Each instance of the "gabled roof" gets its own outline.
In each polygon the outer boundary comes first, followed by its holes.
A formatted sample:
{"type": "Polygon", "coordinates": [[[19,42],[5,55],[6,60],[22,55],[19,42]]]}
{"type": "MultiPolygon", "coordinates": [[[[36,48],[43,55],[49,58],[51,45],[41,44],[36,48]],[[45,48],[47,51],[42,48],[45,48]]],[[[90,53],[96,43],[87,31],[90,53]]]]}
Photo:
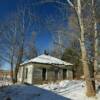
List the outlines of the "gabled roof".
{"type": "Polygon", "coordinates": [[[30,62],[34,63],[38,63],[47,64],[51,64],[64,65],[73,65],[73,64],[66,62],[57,58],[53,57],[52,56],[43,54],[44,55],[41,55],[37,57],[27,61],[27,62],[22,63],[21,65],[27,64],[28,63],[32,63],[30,62]]]}

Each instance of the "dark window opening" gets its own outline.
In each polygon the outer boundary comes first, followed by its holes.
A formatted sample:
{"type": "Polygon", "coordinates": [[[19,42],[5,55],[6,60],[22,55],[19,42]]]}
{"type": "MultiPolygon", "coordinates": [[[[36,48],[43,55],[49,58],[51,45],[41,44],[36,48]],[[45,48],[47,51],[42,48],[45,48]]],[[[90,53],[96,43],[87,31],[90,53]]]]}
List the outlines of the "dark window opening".
{"type": "Polygon", "coordinates": [[[67,69],[63,69],[63,79],[66,79],[67,78],[66,71],[67,73],[67,69]]]}
{"type": "Polygon", "coordinates": [[[58,80],[58,74],[59,72],[57,68],[55,71],[55,79],[58,80]]]}
{"type": "Polygon", "coordinates": [[[46,80],[46,68],[43,68],[42,71],[42,79],[45,80],[46,80]]]}
{"type": "Polygon", "coordinates": [[[26,68],[25,78],[27,79],[28,73],[28,68],[26,68]]]}

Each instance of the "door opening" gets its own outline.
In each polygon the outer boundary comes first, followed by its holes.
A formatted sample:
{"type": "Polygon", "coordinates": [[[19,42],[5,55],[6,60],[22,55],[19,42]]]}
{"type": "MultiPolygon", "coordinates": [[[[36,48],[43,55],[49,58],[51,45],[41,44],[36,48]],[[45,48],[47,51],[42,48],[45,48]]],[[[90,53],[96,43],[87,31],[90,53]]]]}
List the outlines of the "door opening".
{"type": "Polygon", "coordinates": [[[58,79],[59,70],[57,69],[55,69],[55,80],[59,80],[58,79]]]}
{"type": "Polygon", "coordinates": [[[42,79],[45,80],[46,80],[46,68],[43,68],[42,71],[42,79]]]}
{"type": "Polygon", "coordinates": [[[63,69],[63,79],[66,79],[67,78],[66,71],[67,73],[67,69],[63,69]]]}

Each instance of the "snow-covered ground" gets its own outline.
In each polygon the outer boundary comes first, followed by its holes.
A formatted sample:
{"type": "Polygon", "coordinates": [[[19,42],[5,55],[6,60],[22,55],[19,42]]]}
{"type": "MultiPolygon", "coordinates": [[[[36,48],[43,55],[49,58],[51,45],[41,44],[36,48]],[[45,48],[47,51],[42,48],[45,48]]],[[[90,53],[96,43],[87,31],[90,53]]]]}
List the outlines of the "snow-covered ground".
{"type": "MultiPolygon", "coordinates": [[[[41,85],[39,87],[52,91],[60,95],[71,99],[72,100],[100,100],[100,93],[99,91],[96,97],[97,98],[87,98],[85,95],[85,82],[83,81],[78,81],[74,80],[70,81],[68,80],[64,80],[66,81],[62,81],[54,84],[53,83],[41,85]]],[[[97,82],[98,85],[95,87],[98,87],[99,83],[97,82]]]]}
{"type": "MultiPolygon", "coordinates": [[[[70,81],[68,80],[63,81],[54,83],[45,84],[41,85],[30,86],[32,85],[29,86],[25,85],[12,85],[5,88],[1,88],[0,91],[0,100],[7,100],[4,98],[10,97],[11,99],[12,100],[100,100],[100,92],[98,92],[96,97],[94,98],[87,98],[85,95],[85,82],[83,81],[78,81],[74,80],[70,81]]],[[[97,83],[97,87],[98,87],[100,83],[98,81],[97,83]]]]}
{"type": "Polygon", "coordinates": [[[5,86],[12,85],[12,82],[9,80],[0,80],[0,87],[5,86]]]}

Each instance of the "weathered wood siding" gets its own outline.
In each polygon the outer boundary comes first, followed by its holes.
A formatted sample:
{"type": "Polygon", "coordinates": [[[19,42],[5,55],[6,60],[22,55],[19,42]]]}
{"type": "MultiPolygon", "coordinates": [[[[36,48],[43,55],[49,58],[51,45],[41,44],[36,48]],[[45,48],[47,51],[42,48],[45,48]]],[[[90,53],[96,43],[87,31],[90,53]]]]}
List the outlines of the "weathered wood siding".
{"type": "Polygon", "coordinates": [[[17,78],[18,80],[17,81],[21,83],[22,82],[23,74],[23,67],[22,65],[19,69],[18,75],[17,78]]]}
{"type": "Polygon", "coordinates": [[[59,69],[58,80],[62,80],[63,78],[63,69],[59,69]]]}
{"type": "Polygon", "coordinates": [[[33,71],[33,66],[34,68],[33,64],[26,64],[28,65],[24,66],[24,74],[22,75],[24,75],[23,79],[24,77],[23,81],[27,83],[32,84],[32,80],[33,74],[32,75],[33,71]],[[26,75],[26,69],[28,69],[27,74],[27,78],[25,77],[26,75]]]}
{"type": "Polygon", "coordinates": [[[73,79],[73,74],[72,70],[67,70],[67,79],[73,79]]]}
{"type": "Polygon", "coordinates": [[[37,83],[38,84],[42,82],[42,68],[36,67],[34,67],[33,71],[34,69],[33,74],[33,78],[32,81],[33,79],[33,84],[37,83]]]}
{"type": "Polygon", "coordinates": [[[47,69],[47,81],[54,81],[55,79],[55,74],[54,69],[50,68],[51,69],[47,69]]]}

